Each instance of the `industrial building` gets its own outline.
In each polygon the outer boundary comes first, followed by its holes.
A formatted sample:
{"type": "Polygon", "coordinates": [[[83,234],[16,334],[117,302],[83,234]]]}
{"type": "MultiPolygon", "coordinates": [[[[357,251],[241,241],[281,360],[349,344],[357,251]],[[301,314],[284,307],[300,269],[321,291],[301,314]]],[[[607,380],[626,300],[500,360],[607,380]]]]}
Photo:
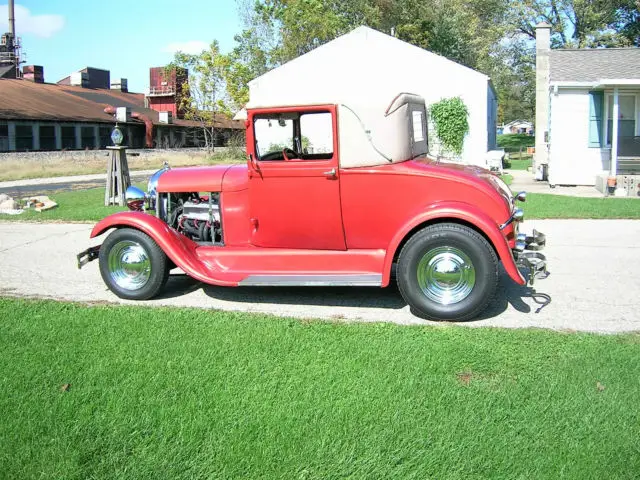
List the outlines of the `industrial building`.
{"type": "MultiPolygon", "coordinates": [[[[127,92],[125,79],[120,79],[108,88],[99,88],[92,84],[91,73],[99,69],[86,68],[56,84],[44,83],[43,68],[38,66],[24,66],[22,78],[0,79],[0,151],[28,151],[51,150],[98,149],[111,145],[109,135],[116,122],[125,135],[125,144],[132,148],[183,148],[204,146],[202,127],[196,122],[182,118],[176,94],[161,96],[127,92]]],[[[234,133],[242,133],[244,129],[243,123],[221,116],[215,124],[217,131],[216,146],[223,146],[234,133]]],[[[104,82],[104,73],[99,73],[102,77],[97,82],[104,82]]],[[[167,89],[175,89],[175,85],[168,85],[167,89]]]]}
{"type": "MultiPolygon", "coordinates": [[[[150,68],[150,88],[147,94],[129,92],[126,78],[111,79],[109,70],[86,67],[54,83],[46,83],[44,67],[36,65],[21,66],[20,40],[15,33],[13,0],[9,1],[9,19],[10,31],[0,36],[0,146],[0,152],[94,149],[104,148],[111,144],[110,134],[116,122],[125,135],[125,144],[132,148],[180,148],[205,146],[202,126],[196,122],[185,119],[180,107],[182,87],[188,80],[188,71],[181,69],[166,71],[165,67],[150,68]]],[[[221,116],[214,124],[216,131],[215,146],[224,146],[232,135],[244,133],[244,123],[221,116]]]]}

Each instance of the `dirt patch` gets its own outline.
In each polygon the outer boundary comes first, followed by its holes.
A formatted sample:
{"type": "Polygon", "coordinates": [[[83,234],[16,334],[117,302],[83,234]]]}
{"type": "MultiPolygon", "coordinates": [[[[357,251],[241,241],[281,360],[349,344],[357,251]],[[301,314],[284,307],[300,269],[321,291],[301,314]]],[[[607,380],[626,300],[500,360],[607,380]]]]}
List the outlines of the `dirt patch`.
{"type": "Polygon", "coordinates": [[[457,373],[456,375],[457,379],[461,384],[465,386],[469,386],[470,385],[473,374],[469,372],[464,372],[466,373],[457,373]]]}

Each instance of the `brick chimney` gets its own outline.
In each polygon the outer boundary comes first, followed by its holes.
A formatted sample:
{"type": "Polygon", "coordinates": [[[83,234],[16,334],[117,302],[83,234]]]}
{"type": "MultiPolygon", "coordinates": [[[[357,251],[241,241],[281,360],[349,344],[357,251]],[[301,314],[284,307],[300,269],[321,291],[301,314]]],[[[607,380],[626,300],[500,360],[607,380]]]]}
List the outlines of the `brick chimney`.
{"type": "Polygon", "coordinates": [[[551,26],[545,23],[541,23],[536,26],[536,98],[535,129],[536,141],[535,139],[534,173],[538,166],[544,164],[548,164],[548,147],[549,125],[550,97],[549,85],[550,79],[550,46],[551,26]]]}

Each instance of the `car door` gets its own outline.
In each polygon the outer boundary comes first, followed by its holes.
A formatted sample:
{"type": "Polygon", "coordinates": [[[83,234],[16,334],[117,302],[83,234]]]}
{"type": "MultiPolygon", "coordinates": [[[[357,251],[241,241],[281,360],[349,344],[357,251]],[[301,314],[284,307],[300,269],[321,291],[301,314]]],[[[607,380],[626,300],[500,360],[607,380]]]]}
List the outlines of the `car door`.
{"type": "Polygon", "coordinates": [[[340,203],[340,175],[339,171],[336,110],[334,106],[313,106],[315,107],[251,110],[248,117],[247,142],[250,157],[249,170],[251,244],[261,247],[273,247],[299,249],[346,250],[340,203]]]}

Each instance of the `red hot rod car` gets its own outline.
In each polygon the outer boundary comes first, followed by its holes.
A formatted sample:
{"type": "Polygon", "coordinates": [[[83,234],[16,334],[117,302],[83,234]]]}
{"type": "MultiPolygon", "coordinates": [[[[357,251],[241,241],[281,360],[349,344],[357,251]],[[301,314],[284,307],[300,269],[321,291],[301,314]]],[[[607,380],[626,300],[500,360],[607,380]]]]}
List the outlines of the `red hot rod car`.
{"type": "Polygon", "coordinates": [[[482,168],[439,163],[428,155],[425,99],[411,94],[400,94],[387,105],[358,106],[338,104],[249,108],[245,119],[247,164],[172,169],[167,166],[150,177],[147,194],[132,186],[126,191],[130,211],[110,215],[93,227],[92,238],[114,229],[99,247],[93,247],[78,255],[79,266],[98,257],[101,275],[109,289],[122,299],[151,299],[163,289],[171,269],[177,267],[196,280],[217,286],[389,286],[394,271],[399,290],[415,315],[435,320],[466,320],[477,316],[489,304],[498,285],[498,262],[517,285],[532,283],[537,273],[546,269],[546,260],[539,251],[545,244],[545,235],[517,233],[523,213],[515,203],[526,201],[524,192],[514,197],[507,185],[497,176],[482,168]],[[527,279],[517,267],[526,266],[527,279]]]}

